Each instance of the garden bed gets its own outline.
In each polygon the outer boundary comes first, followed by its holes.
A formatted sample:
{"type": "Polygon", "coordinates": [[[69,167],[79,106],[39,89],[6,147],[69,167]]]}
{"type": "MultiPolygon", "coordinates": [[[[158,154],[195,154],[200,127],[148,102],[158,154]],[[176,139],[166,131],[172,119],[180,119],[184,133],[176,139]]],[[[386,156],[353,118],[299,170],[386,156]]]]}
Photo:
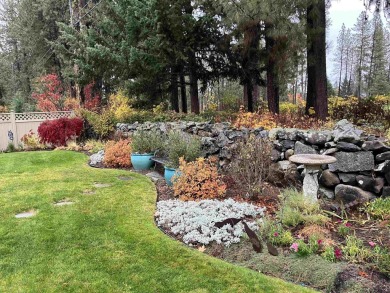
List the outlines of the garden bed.
{"type": "MultiPolygon", "coordinates": [[[[331,262],[316,254],[301,258],[291,251],[290,246],[278,247],[279,255],[274,257],[267,252],[257,253],[253,250],[251,243],[245,235],[240,243],[228,246],[214,242],[209,245],[191,245],[192,247],[210,255],[238,265],[242,266],[291,282],[323,291],[342,292],[390,292],[390,279],[366,263],[353,263],[342,260],[335,262],[331,262]]],[[[356,234],[358,238],[362,240],[366,247],[370,247],[368,243],[373,243],[390,248],[390,231],[387,220],[381,221],[368,220],[358,211],[351,211],[347,227],[350,235],[356,234]]],[[[265,213],[274,220],[275,212],[280,208],[279,189],[271,185],[266,189],[271,192],[255,198],[246,199],[239,194],[237,189],[229,178],[225,178],[231,188],[227,190],[227,197],[239,201],[244,201],[260,207],[266,207],[265,213]]],[[[334,217],[323,229],[335,247],[340,247],[345,244],[346,239],[337,232],[338,228],[347,222],[340,222],[339,218],[334,217]]],[[[156,182],[158,201],[175,200],[173,191],[162,179],[156,182]]],[[[294,237],[306,237],[301,233],[306,231],[304,225],[300,225],[290,229],[294,237]]],[[[160,227],[169,236],[181,241],[183,237],[172,232],[168,227],[160,227]]]]}

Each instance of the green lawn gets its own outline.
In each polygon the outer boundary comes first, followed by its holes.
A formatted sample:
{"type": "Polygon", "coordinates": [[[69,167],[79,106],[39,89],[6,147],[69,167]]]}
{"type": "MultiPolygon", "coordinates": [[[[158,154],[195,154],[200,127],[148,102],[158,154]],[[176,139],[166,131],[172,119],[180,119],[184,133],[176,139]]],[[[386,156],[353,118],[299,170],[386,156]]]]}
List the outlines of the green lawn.
{"type": "Polygon", "coordinates": [[[154,186],[146,177],[126,171],[94,169],[87,166],[87,157],[80,153],[57,151],[40,152],[0,154],[0,292],[176,292],[308,292],[308,290],[210,257],[169,238],[155,227],[153,216],[155,209],[156,192],[154,186]],[[36,208],[39,212],[35,217],[26,219],[16,219],[14,214],[36,208]],[[75,201],[75,205],[56,207],[52,203],[65,198],[75,201]],[[109,183],[112,187],[100,188],[94,187],[94,183],[109,183]],[[121,181],[117,176],[131,176],[133,180],[121,181]],[[83,194],[86,190],[96,191],[93,195],[83,194]]]}

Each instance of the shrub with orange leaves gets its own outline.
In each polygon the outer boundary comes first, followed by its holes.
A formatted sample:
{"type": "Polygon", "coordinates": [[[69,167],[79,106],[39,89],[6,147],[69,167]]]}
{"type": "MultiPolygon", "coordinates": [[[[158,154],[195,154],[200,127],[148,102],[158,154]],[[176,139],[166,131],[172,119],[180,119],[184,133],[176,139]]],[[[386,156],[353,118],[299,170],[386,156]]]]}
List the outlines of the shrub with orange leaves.
{"type": "Polygon", "coordinates": [[[104,162],[103,162],[106,167],[112,167],[127,168],[131,167],[131,162],[130,158],[131,150],[131,142],[127,139],[116,141],[110,141],[106,143],[105,149],[104,162]]]}
{"type": "Polygon", "coordinates": [[[226,185],[222,180],[222,176],[218,174],[216,158],[211,158],[207,159],[203,158],[198,158],[196,161],[188,163],[182,158],[180,158],[180,176],[175,176],[173,188],[175,196],[182,200],[197,200],[219,198],[224,197],[226,190],[226,185]]]}
{"type": "Polygon", "coordinates": [[[276,127],[277,126],[275,120],[274,116],[268,112],[262,112],[264,113],[259,112],[253,113],[244,111],[244,107],[240,107],[240,110],[234,125],[237,128],[245,127],[248,128],[261,128],[261,127],[267,130],[269,130],[276,127]]]}

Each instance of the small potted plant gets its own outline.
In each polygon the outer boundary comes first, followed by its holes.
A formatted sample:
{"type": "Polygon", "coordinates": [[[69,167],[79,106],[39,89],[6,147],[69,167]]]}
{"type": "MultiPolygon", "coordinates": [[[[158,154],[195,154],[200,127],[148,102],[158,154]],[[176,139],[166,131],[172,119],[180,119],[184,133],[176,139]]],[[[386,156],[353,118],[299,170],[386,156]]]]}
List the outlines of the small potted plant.
{"type": "Polygon", "coordinates": [[[163,141],[162,136],[157,130],[148,131],[140,130],[142,131],[137,131],[133,134],[132,139],[132,148],[131,161],[133,166],[135,170],[147,170],[153,167],[154,162],[150,159],[155,155],[155,153],[163,147],[163,141]]]}
{"type": "Polygon", "coordinates": [[[168,134],[168,137],[165,146],[165,151],[168,158],[168,163],[164,167],[164,177],[168,185],[171,186],[173,185],[172,177],[175,175],[178,176],[178,170],[180,162],[180,158],[183,158],[186,162],[190,162],[194,161],[201,156],[201,143],[200,139],[182,132],[177,131],[173,131],[168,134]]]}

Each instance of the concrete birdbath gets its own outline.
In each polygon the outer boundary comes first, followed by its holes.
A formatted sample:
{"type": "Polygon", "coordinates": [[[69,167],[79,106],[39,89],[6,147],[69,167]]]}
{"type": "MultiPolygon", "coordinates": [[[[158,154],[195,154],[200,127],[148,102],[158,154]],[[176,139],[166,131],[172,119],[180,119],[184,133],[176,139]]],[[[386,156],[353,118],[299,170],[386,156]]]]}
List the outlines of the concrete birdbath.
{"type": "Polygon", "coordinates": [[[335,157],[326,155],[308,154],[301,154],[297,155],[292,155],[289,159],[292,163],[303,164],[305,168],[305,176],[303,182],[303,190],[304,196],[308,198],[312,201],[317,201],[317,196],[319,187],[318,178],[318,174],[321,168],[321,165],[326,164],[334,163],[338,160],[335,157]]]}

